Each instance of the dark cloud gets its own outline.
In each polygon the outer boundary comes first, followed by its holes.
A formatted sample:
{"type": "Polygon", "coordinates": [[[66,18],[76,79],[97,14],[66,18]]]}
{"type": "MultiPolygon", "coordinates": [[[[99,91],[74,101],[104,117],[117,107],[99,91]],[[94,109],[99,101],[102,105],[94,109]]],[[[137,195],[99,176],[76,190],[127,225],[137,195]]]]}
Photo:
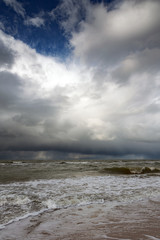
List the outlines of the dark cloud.
{"type": "Polygon", "coordinates": [[[14,52],[14,51],[10,49],[5,45],[1,39],[0,40],[0,68],[3,67],[11,67],[14,62],[14,57],[15,59],[14,52]]]}
{"type": "Polygon", "coordinates": [[[20,79],[17,74],[13,74],[7,71],[4,71],[0,72],[0,105],[1,109],[6,110],[9,108],[11,110],[12,106],[14,108],[16,105],[19,99],[20,94],[21,90],[21,84],[20,79]]]}
{"type": "Polygon", "coordinates": [[[135,75],[147,73],[151,75],[151,76],[156,74],[159,73],[160,52],[160,50],[159,48],[155,48],[151,49],[146,48],[145,50],[134,54],[129,55],[124,61],[122,61],[120,66],[113,71],[112,76],[112,77],[118,81],[123,83],[127,81],[132,77],[135,75]]]}
{"type": "MultiPolygon", "coordinates": [[[[7,150],[10,152],[16,153],[15,155],[19,156],[23,153],[23,158],[29,155],[35,158],[39,156],[40,159],[40,153],[44,152],[43,156],[47,159],[47,155],[49,159],[58,159],[58,155],[68,159],[70,153],[74,154],[80,154],[85,155],[85,154],[95,156],[101,155],[105,156],[118,157],[127,156],[129,157],[134,155],[135,156],[154,157],[159,156],[160,152],[159,147],[159,142],[149,141],[144,141],[128,139],[126,140],[122,139],[120,142],[120,140],[111,142],[95,141],[89,141],[87,140],[83,142],[61,142],[53,144],[40,144],[40,142],[37,143],[34,141],[30,143],[24,142],[19,146],[14,146],[14,144],[10,146],[7,150]],[[57,155],[52,153],[57,152],[57,155]]],[[[2,152],[5,153],[4,149],[2,152]]]]}

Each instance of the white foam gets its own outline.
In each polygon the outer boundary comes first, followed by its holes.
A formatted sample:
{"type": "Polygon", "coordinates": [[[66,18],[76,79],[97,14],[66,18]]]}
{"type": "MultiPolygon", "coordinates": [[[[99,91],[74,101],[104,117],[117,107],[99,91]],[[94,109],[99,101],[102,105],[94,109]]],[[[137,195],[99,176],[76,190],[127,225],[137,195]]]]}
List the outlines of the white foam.
{"type": "Polygon", "coordinates": [[[144,235],[148,238],[154,240],[160,240],[160,238],[158,238],[148,235],[144,235]]]}
{"type": "MultiPolygon", "coordinates": [[[[46,209],[63,208],[71,206],[82,206],[90,204],[107,202],[107,206],[112,207],[116,204],[132,202],[137,201],[141,201],[151,199],[158,201],[158,197],[160,192],[160,178],[157,177],[141,178],[137,176],[131,176],[127,177],[121,176],[91,176],[89,177],[73,178],[63,179],[41,180],[32,181],[15,183],[0,185],[2,193],[0,197],[1,201],[2,208],[4,207],[3,214],[7,214],[5,207],[5,204],[9,205],[9,208],[12,209],[12,213],[8,212],[9,219],[13,218],[18,215],[21,215],[29,211],[39,213],[41,210],[46,209]],[[15,205],[18,206],[18,214],[15,210],[15,216],[14,213],[14,209],[15,205]]],[[[18,217],[19,220],[22,217],[18,217]]]]}
{"type": "Polygon", "coordinates": [[[18,196],[15,192],[15,194],[10,194],[2,195],[0,198],[0,205],[3,205],[7,203],[9,205],[22,205],[30,203],[31,201],[27,196],[19,195],[18,196]]]}
{"type": "Polygon", "coordinates": [[[130,239],[126,239],[122,238],[124,239],[120,238],[116,238],[105,235],[104,234],[103,238],[111,240],[132,240],[130,239]]]}
{"type": "Polygon", "coordinates": [[[24,215],[11,220],[5,224],[0,224],[0,229],[3,229],[8,225],[15,222],[19,222],[18,221],[26,219],[26,218],[36,216],[44,212],[48,211],[48,209],[43,209],[41,210],[36,212],[28,213],[24,215]]]}
{"type": "Polygon", "coordinates": [[[48,209],[53,209],[57,208],[57,206],[54,201],[55,200],[49,199],[43,203],[48,209]]]}

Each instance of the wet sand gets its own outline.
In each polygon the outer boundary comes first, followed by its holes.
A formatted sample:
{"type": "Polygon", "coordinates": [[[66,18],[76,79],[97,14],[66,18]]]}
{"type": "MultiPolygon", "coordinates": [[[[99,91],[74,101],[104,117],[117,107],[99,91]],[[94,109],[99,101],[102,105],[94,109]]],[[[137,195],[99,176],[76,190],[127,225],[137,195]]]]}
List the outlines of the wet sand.
{"type": "Polygon", "coordinates": [[[102,239],[115,240],[119,239],[128,240],[136,240],[151,239],[155,240],[160,239],[160,206],[159,202],[149,201],[150,202],[132,203],[128,205],[118,205],[108,209],[107,203],[103,204],[90,205],[81,207],[71,207],[64,209],[58,209],[53,211],[49,211],[34,217],[28,217],[28,218],[11,224],[0,231],[1,240],[63,240],[104,240],[102,239]]]}

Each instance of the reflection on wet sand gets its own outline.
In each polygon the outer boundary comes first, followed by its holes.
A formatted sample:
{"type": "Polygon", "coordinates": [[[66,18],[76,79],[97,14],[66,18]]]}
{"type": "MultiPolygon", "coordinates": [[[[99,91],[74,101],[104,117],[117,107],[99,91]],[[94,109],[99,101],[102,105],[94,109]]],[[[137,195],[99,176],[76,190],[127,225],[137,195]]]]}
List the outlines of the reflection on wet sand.
{"type": "Polygon", "coordinates": [[[70,207],[65,209],[61,209],[53,211],[49,211],[34,217],[30,217],[19,222],[16,222],[6,227],[6,229],[1,230],[1,239],[4,240],[14,240],[12,239],[21,240],[21,239],[28,240],[39,240],[43,239],[48,240],[97,240],[101,240],[105,239],[112,240],[148,240],[146,239],[160,240],[159,235],[160,237],[160,212],[159,203],[151,201],[137,204],[127,204],[118,205],[111,209],[108,208],[106,204],[96,204],[80,207],[70,207]]]}

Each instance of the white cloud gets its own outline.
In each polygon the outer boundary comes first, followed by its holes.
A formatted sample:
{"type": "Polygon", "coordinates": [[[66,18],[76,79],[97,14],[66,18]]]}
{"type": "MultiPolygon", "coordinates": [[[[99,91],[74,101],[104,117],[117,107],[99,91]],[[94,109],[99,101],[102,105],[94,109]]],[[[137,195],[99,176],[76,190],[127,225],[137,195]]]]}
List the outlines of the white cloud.
{"type": "Polygon", "coordinates": [[[29,17],[24,21],[25,25],[29,25],[33,26],[38,27],[44,26],[45,22],[45,20],[43,18],[39,17],[29,17]]]}
{"type": "Polygon", "coordinates": [[[16,0],[3,0],[6,5],[12,7],[15,12],[20,15],[24,18],[25,16],[25,9],[24,9],[22,4],[16,0]]]}
{"type": "Polygon", "coordinates": [[[157,34],[160,29],[159,25],[160,19],[159,10],[160,12],[160,6],[159,1],[124,1],[114,9],[108,12],[107,9],[104,5],[96,5],[93,9],[91,13],[89,18],[81,24],[81,30],[77,32],[74,32],[71,41],[71,43],[74,48],[74,54],[87,64],[97,65],[103,65],[103,67],[110,65],[116,64],[120,61],[127,55],[132,52],[142,50],[148,47],[156,46],[159,42],[159,34],[157,34]]]}

